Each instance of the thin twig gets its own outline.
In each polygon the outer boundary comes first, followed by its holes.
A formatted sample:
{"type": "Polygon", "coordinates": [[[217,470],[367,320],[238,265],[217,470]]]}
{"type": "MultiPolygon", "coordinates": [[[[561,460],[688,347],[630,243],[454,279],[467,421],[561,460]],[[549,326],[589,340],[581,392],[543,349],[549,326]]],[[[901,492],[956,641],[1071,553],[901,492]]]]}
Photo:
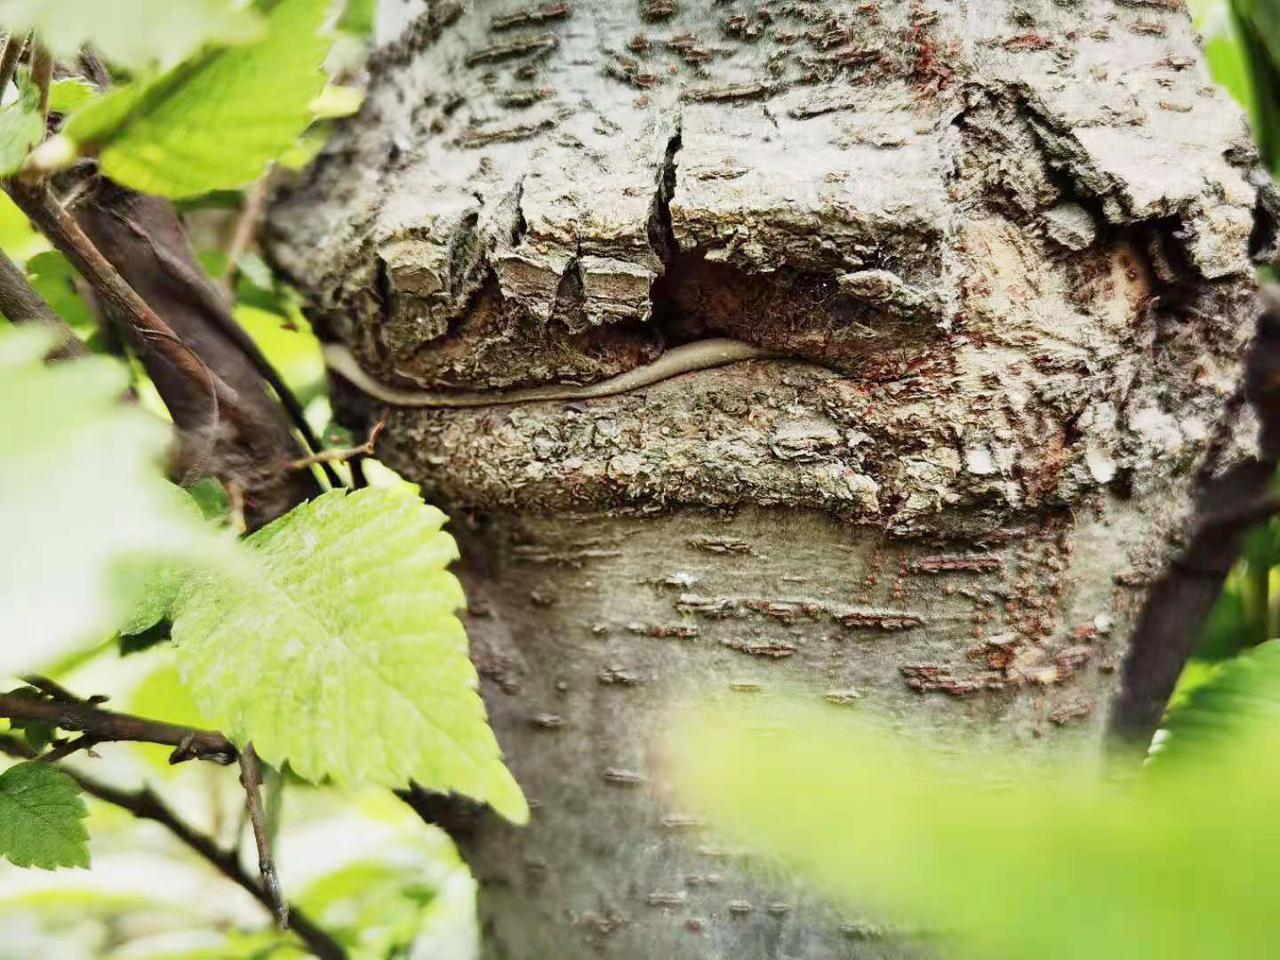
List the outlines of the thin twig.
{"type": "Polygon", "coordinates": [[[7,39],[3,54],[0,54],[0,98],[6,92],[15,75],[19,63],[27,43],[27,37],[23,35],[13,34],[7,39]]]}
{"type": "MultiPolygon", "coordinates": [[[[130,791],[107,784],[66,766],[59,767],[74,779],[85,793],[129,812],[139,819],[151,820],[163,826],[181,842],[218,870],[224,876],[245,890],[271,912],[274,908],[266,892],[241,865],[234,851],[224,848],[179,818],[150,787],[130,791]]],[[[314,924],[299,907],[290,906],[291,929],[314,955],[322,960],[347,960],[345,949],[326,932],[314,924]]],[[[34,753],[26,744],[16,738],[0,735],[0,752],[21,759],[34,759],[34,753]]]]}
{"type": "Polygon", "coordinates": [[[59,338],[50,359],[56,360],[89,356],[90,352],[71,327],[63,320],[31,285],[25,273],[0,249],[0,313],[16,324],[30,324],[43,327],[53,332],[59,338]]]}
{"type": "Polygon", "coordinates": [[[92,748],[100,742],[96,737],[86,734],[75,739],[62,742],[46,753],[39,756],[41,762],[54,763],[60,761],[74,753],[84,750],[92,754],[92,748]]]}
{"type": "Polygon", "coordinates": [[[386,420],[379,420],[373,427],[366,441],[357,447],[328,449],[288,462],[288,468],[294,470],[305,469],[314,464],[329,462],[341,462],[359,457],[370,456],[374,454],[376,442],[386,426],[386,420]]]}
{"type": "MultiPolygon", "coordinates": [[[[23,682],[39,691],[56,700],[78,704],[92,701],[96,698],[81,698],[50,678],[36,674],[30,674],[22,677],[23,682]]],[[[104,702],[100,699],[95,702],[104,702]]]]}
{"type": "Polygon", "coordinates": [[[229,243],[226,250],[226,271],[222,281],[229,294],[233,290],[238,270],[237,264],[249,248],[255,236],[268,193],[269,172],[264,174],[248,188],[229,243]]]}
{"type": "Polygon", "coordinates": [[[273,911],[280,929],[289,929],[289,909],[283,895],[272,853],[261,796],[262,776],[261,765],[252,744],[246,744],[240,755],[240,780],[245,792],[247,809],[255,840],[259,867],[263,887],[271,901],[273,911]]]}
{"type": "Polygon", "coordinates": [[[0,695],[0,716],[12,719],[40,721],[54,727],[82,732],[101,742],[124,741],[153,743],[175,747],[168,760],[174,764],[193,759],[209,760],[226,765],[237,759],[236,747],[221,733],[155,721],[127,714],[108,711],[84,701],[37,699],[6,693],[0,695]]]}

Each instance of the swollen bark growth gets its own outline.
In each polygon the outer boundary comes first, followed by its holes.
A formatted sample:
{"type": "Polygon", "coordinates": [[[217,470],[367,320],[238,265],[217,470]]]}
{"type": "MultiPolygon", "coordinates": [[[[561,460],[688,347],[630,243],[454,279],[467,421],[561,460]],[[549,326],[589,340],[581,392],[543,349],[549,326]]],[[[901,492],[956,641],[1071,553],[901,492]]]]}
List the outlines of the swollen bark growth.
{"type": "Polygon", "coordinates": [[[1237,383],[1256,308],[1249,253],[1269,243],[1272,200],[1239,113],[1208,83],[1185,10],[1165,0],[688,3],[658,0],[430,5],[375,56],[369,100],[299,183],[274,203],[272,254],[308,295],[315,324],[373,394],[426,394],[426,406],[390,405],[338,379],[347,416],[390,418],[378,453],[454,514],[466,557],[473,647],[498,735],[536,810],[523,831],[483,819],[464,845],[479,879],[490,957],[836,958],[902,955],[914,945],[823,904],[790,880],[754,869],[664,793],[658,747],[673,704],[690,695],[757,696],[798,689],[840,711],[871,702],[914,727],[1037,749],[1050,742],[1096,752],[1127,636],[1149,588],[1184,535],[1199,485],[1249,453],[1252,429],[1237,383]],[[760,357],[661,378],[646,375],[667,353],[721,337],[759,349],[760,357]],[[531,387],[599,383],[632,370],[645,384],[606,396],[510,403],[531,387]],[[490,406],[441,406],[431,398],[446,392],[493,394],[490,406]]]}

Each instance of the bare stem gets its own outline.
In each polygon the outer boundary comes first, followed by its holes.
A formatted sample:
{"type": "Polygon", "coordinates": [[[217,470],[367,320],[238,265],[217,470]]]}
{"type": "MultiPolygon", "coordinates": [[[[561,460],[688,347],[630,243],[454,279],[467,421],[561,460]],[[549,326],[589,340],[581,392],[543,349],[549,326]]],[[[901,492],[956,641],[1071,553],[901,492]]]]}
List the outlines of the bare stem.
{"type": "Polygon", "coordinates": [[[262,778],[261,764],[251,744],[246,744],[240,755],[241,781],[246,797],[246,807],[256,843],[259,867],[263,887],[271,901],[273,911],[280,929],[289,929],[289,907],[284,899],[272,853],[261,794],[262,778]]]}
{"type": "Polygon", "coordinates": [[[243,204],[235,224],[232,236],[226,250],[226,271],[223,283],[228,291],[233,290],[237,271],[237,263],[249,248],[256,234],[268,192],[268,181],[270,172],[268,171],[250,186],[245,195],[243,204]]]}

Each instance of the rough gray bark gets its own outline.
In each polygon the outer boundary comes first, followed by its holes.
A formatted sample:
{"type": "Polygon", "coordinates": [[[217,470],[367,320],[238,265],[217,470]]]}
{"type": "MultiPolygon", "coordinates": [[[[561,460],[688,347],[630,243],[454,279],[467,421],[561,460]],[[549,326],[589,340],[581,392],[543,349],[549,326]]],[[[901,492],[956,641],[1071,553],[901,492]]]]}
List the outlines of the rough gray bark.
{"type": "Polygon", "coordinates": [[[1270,200],[1241,116],[1209,83],[1184,9],[1166,0],[918,0],[903,2],[617,0],[533,5],[403,2],[412,19],[375,57],[370,98],[302,180],[274,203],[272,255],[306,292],[318,327],[359,363],[365,379],[402,391],[498,391],[491,406],[390,406],[338,382],[348,417],[390,417],[379,454],[454,513],[472,604],[470,634],[497,732],[536,810],[523,831],[483,819],[464,844],[478,877],[490,957],[825,958],[899,956],[918,946],[838,911],[722,845],[664,791],[658,749],[672,705],[688,695],[764,696],[795,689],[845,710],[871,701],[913,726],[1035,750],[1048,743],[1097,752],[1128,633],[1150,587],[1185,534],[1196,489],[1250,453],[1254,428],[1237,386],[1256,306],[1248,253],[1270,242],[1270,200]],[[771,355],[592,399],[505,404],[502,390],[603,381],[714,337],[741,340],[771,355]]]}

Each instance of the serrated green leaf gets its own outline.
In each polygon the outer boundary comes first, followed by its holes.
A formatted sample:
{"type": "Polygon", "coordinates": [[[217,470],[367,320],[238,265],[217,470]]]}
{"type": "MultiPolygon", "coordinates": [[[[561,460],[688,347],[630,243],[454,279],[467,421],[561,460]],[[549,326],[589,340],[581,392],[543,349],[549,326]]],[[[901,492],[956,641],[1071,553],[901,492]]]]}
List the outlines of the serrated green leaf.
{"type": "Polygon", "coordinates": [[[0,527],[10,548],[0,551],[0,675],[28,672],[112,631],[119,606],[111,584],[114,569],[131,558],[194,554],[210,545],[202,527],[177,508],[159,465],[170,435],[163,424],[118,401],[128,382],[127,370],[113,359],[98,357],[45,366],[41,361],[50,344],[50,334],[23,327],[0,332],[0,423],[4,423],[5,441],[0,446],[0,527]]]}
{"type": "Polygon", "coordinates": [[[246,540],[260,564],[253,577],[203,578],[185,592],[173,630],[182,676],[208,719],[239,743],[251,740],[263,759],[312,781],[371,782],[397,787],[414,780],[431,789],[456,791],[487,802],[512,821],[523,822],[529,813],[523,795],[503,763],[481,701],[463,627],[455,613],[466,603],[458,580],[445,568],[458,557],[454,540],[441,529],[445,515],[404,492],[368,488],[350,494],[337,489],[299,507],[246,540]]]}
{"type": "Polygon", "coordinates": [[[61,867],[89,867],[88,835],[81,820],[88,814],[74,780],[53,766],[39,761],[17,764],[0,774],[0,853],[17,866],[50,869],[61,867]]]}
{"type": "Polygon", "coordinates": [[[38,95],[33,87],[23,78],[20,84],[20,94],[17,100],[0,108],[0,176],[7,176],[17,171],[34,145],[39,142],[44,132],[44,124],[38,110],[38,95]]]}
{"type": "Polygon", "coordinates": [[[58,59],[74,59],[83,45],[90,42],[108,61],[130,69],[174,65],[203,44],[248,42],[260,33],[260,19],[253,10],[227,0],[0,0],[0,23],[17,33],[33,29],[58,59]]]}
{"type": "Polygon", "coordinates": [[[268,164],[287,150],[311,120],[309,105],[325,86],[321,68],[331,41],[320,33],[329,5],[328,0],[281,0],[267,16],[267,36],[256,42],[209,52],[154,78],[138,80],[111,91],[70,117],[63,134],[82,146],[97,151],[103,171],[117,181],[141,191],[175,198],[244,185],[260,176],[268,164]]]}

